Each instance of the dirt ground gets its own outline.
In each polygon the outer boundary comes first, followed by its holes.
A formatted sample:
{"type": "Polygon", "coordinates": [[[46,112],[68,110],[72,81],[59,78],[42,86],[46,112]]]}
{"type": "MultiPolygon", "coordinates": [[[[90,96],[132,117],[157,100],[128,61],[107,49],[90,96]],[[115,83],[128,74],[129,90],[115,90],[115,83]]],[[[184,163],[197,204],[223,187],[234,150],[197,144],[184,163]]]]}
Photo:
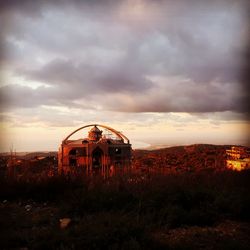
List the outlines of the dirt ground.
{"type": "MultiPolygon", "coordinates": [[[[60,217],[58,213],[58,208],[54,205],[56,204],[38,203],[30,201],[16,203],[4,201],[0,204],[1,212],[1,221],[2,225],[1,240],[2,244],[1,249],[31,249],[25,245],[25,241],[29,241],[41,239],[38,235],[44,235],[43,240],[45,240],[47,233],[45,232],[51,232],[52,229],[57,231],[59,234],[67,232],[70,229],[77,224],[81,224],[81,221],[77,221],[76,218],[71,218],[73,223],[63,230],[60,227],[60,217]]],[[[229,249],[250,249],[250,223],[230,220],[226,220],[213,226],[207,226],[203,227],[197,226],[185,226],[172,229],[166,228],[160,228],[155,230],[149,234],[150,240],[154,244],[156,249],[202,249],[206,250],[229,249]]],[[[141,249],[139,246],[134,249],[141,249]]]]}
{"type": "Polygon", "coordinates": [[[206,250],[225,249],[250,249],[250,223],[240,222],[227,220],[214,226],[208,227],[200,227],[196,226],[184,227],[168,230],[160,230],[153,233],[153,238],[162,245],[167,247],[171,249],[202,249],[206,250]]]}

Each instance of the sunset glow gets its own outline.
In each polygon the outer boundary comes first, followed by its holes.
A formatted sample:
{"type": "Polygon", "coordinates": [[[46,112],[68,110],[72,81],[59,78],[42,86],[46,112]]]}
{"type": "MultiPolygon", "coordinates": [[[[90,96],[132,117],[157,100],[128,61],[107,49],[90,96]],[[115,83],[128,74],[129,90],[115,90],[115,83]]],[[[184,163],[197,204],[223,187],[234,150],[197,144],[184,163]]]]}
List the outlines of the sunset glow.
{"type": "Polygon", "coordinates": [[[248,105],[249,93],[246,86],[248,82],[246,53],[247,49],[247,16],[245,12],[245,1],[230,2],[220,1],[211,4],[207,1],[177,1],[151,1],[143,0],[127,1],[90,2],[86,1],[64,1],[59,5],[41,1],[24,1],[21,5],[17,0],[10,4],[3,4],[1,11],[1,22],[4,26],[0,45],[4,52],[0,55],[1,65],[0,89],[1,93],[1,137],[0,152],[8,152],[11,148],[17,151],[57,150],[62,138],[70,131],[86,124],[99,123],[108,125],[127,134],[131,140],[133,148],[195,144],[199,143],[249,145],[249,132],[248,105]]]}

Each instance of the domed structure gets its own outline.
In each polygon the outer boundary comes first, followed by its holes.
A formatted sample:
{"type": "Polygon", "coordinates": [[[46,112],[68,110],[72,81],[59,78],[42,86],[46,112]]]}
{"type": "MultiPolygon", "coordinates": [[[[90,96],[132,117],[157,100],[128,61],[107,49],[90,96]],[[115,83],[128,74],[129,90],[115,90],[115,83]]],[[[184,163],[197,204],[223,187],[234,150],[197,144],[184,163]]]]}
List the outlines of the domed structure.
{"type": "Polygon", "coordinates": [[[70,134],[63,140],[61,145],[59,149],[58,158],[58,162],[59,172],[83,171],[90,175],[93,171],[97,172],[99,171],[104,174],[108,173],[116,168],[125,168],[130,166],[131,158],[131,145],[127,137],[122,134],[114,129],[104,125],[92,124],[81,127],[70,134]],[[69,140],[70,137],[77,132],[88,127],[92,127],[91,128],[88,133],[88,137],[75,140],[69,140]],[[102,130],[98,127],[103,128],[109,132],[109,135],[104,135],[102,130]]]}
{"type": "Polygon", "coordinates": [[[102,132],[96,125],[89,131],[88,135],[88,139],[91,141],[95,141],[95,142],[100,140],[102,136],[102,132]]]}

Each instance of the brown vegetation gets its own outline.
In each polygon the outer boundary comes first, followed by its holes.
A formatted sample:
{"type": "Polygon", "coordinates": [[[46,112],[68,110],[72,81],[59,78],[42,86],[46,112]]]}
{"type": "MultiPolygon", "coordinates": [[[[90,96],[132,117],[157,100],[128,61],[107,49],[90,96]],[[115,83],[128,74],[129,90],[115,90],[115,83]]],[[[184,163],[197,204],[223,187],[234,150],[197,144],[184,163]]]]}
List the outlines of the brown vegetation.
{"type": "MultiPolygon", "coordinates": [[[[250,184],[250,174],[248,170],[237,172],[229,170],[219,171],[177,171],[161,173],[145,170],[146,163],[129,174],[118,175],[104,179],[100,176],[88,178],[82,175],[66,176],[54,174],[48,177],[45,170],[54,165],[54,158],[46,158],[28,164],[28,171],[16,178],[6,175],[1,175],[0,186],[0,249],[7,249],[149,249],[247,249],[250,244],[250,216],[249,212],[250,200],[249,196],[250,184]],[[62,228],[61,224],[66,218],[68,222],[66,226],[62,228]],[[35,167],[43,169],[41,172],[33,171],[35,167]]],[[[171,153],[174,160],[174,151],[180,156],[174,161],[194,159],[194,156],[186,158],[184,149],[177,148],[171,153]]],[[[152,152],[148,155],[142,151],[137,151],[134,156],[134,161],[143,160],[159,152],[152,152]]],[[[163,150],[163,155],[170,152],[163,150]]],[[[152,161],[154,165],[157,158],[152,161]]]]}

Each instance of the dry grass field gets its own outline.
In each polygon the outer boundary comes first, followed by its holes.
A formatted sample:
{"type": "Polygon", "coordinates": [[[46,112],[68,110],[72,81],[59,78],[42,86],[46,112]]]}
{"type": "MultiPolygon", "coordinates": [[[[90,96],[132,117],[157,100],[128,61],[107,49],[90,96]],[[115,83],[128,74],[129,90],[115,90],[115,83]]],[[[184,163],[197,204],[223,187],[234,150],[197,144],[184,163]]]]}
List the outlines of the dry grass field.
{"type": "MultiPolygon", "coordinates": [[[[50,171],[55,161],[53,157],[27,165],[23,175],[16,177],[1,174],[0,187],[0,249],[161,249],[249,249],[250,243],[250,215],[249,211],[250,203],[250,170],[245,170],[240,172],[228,170],[214,171],[191,171],[169,172],[145,171],[145,165],[141,171],[136,170],[125,174],[119,174],[105,179],[101,176],[88,177],[81,175],[67,176],[55,174],[48,176],[46,171],[50,171]]],[[[140,159],[142,151],[136,158],[140,159]]]]}

